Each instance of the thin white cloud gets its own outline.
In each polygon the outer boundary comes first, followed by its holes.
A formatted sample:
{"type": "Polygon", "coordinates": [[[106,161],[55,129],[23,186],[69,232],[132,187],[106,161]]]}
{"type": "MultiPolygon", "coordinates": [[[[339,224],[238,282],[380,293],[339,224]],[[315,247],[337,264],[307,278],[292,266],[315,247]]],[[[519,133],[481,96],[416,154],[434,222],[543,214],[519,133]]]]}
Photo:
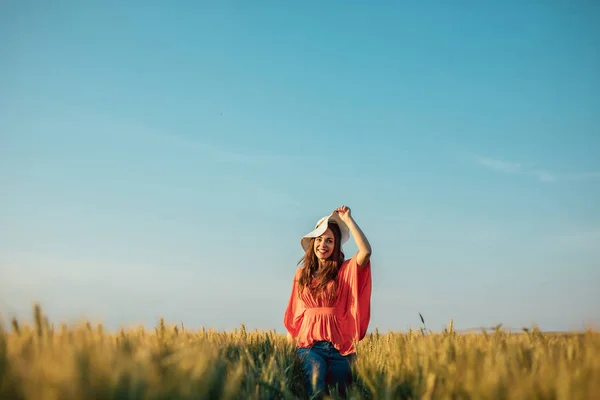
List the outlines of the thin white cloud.
{"type": "Polygon", "coordinates": [[[556,176],[554,174],[544,171],[537,171],[532,173],[537,176],[537,177],[539,181],[544,182],[552,182],[556,180],[556,176]]]}
{"type": "Polygon", "coordinates": [[[492,169],[503,172],[512,173],[516,173],[520,172],[521,165],[518,163],[508,162],[484,157],[476,156],[475,159],[479,164],[492,169]]]}
{"type": "Polygon", "coordinates": [[[473,156],[474,161],[478,164],[487,168],[504,173],[524,175],[533,177],[541,182],[548,183],[558,181],[582,181],[600,178],[600,172],[591,171],[587,172],[569,173],[556,173],[545,170],[534,169],[517,162],[500,160],[481,156],[473,156]]]}

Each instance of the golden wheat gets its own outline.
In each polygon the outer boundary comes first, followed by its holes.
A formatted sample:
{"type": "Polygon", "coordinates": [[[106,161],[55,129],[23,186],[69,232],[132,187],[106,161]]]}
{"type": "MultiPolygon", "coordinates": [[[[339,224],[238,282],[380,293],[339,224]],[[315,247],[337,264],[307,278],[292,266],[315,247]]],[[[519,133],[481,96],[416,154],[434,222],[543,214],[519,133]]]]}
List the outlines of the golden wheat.
{"type": "MultiPolygon", "coordinates": [[[[122,328],[118,333],[107,333],[102,326],[84,322],[75,326],[60,325],[59,330],[44,316],[40,307],[35,305],[33,326],[12,319],[12,329],[0,328],[0,399],[64,400],[77,399],[292,399],[304,397],[299,365],[294,356],[294,348],[285,335],[274,332],[247,332],[244,326],[231,332],[219,332],[212,330],[188,331],[184,326],[168,325],[161,319],[154,331],[122,328]]],[[[591,331],[569,334],[545,334],[536,329],[517,334],[502,331],[458,334],[450,320],[449,328],[437,333],[423,330],[381,334],[376,330],[359,343],[359,357],[354,369],[355,382],[348,396],[354,399],[593,399],[600,399],[600,333],[591,331]]]]}

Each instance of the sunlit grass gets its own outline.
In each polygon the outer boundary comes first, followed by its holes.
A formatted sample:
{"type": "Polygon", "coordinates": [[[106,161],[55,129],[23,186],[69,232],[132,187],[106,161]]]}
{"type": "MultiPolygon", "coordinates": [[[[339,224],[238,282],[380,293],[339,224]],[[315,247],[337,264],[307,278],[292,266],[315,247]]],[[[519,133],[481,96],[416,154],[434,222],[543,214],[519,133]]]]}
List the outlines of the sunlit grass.
{"type": "MultiPolygon", "coordinates": [[[[0,398],[48,400],[95,399],[291,399],[304,397],[299,366],[294,356],[294,348],[280,332],[247,332],[243,326],[231,332],[208,330],[190,331],[181,325],[166,325],[162,319],[153,331],[140,328],[108,333],[101,326],[84,322],[76,326],[51,324],[37,305],[34,309],[34,325],[25,325],[14,319],[11,326],[0,329],[0,398]]],[[[569,334],[546,334],[534,329],[517,334],[502,331],[458,334],[450,323],[445,331],[436,333],[424,329],[400,333],[370,333],[359,345],[359,357],[354,372],[356,381],[348,397],[359,399],[600,399],[600,333],[591,331],[569,334]]]]}

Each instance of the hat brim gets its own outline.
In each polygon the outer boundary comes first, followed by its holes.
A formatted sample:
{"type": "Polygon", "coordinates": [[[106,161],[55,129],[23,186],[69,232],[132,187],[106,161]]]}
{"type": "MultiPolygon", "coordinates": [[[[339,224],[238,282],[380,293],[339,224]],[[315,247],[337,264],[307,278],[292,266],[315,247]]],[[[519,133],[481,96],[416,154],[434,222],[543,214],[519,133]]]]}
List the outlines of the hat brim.
{"type": "Polygon", "coordinates": [[[306,251],[308,247],[311,238],[315,238],[321,236],[328,228],[328,222],[330,221],[334,222],[339,226],[341,234],[341,241],[340,246],[347,242],[350,236],[349,229],[345,223],[340,219],[338,214],[334,211],[333,213],[320,219],[317,223],[317,225],[315,229],[309,233],[303,236],[301,240],[301,245],[304,251],[306,251]]]}

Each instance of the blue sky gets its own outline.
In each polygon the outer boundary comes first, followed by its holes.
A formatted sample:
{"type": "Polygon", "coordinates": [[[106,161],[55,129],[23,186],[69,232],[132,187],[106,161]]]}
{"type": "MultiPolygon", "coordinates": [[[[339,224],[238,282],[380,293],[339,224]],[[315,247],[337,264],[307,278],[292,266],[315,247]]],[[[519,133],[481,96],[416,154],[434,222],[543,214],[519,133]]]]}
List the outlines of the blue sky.
{"type": "Polygon", "coordinates": [[[300,252],[300,238],[335,207],[346,203],[373,246],[373,284],[371,329],[402,330],[420,327],[419,311],[431,329],[440,330],[453,318],[456,329],[502,324],[513,329],[536,324],[547,330],[581,329],[590,324],[600,326],[600,80],[600,7],[591,2],[497,2],[432,3],[246,2],[53,2],[7,1],[0,8],[0,313],[30,318],[33,301],[40,301],[52,320],[73,321],[83,316],[112,328],[141,323],[152,327],[160,317],[192,327],[275,329],[283,333],[282,319],[300,252]]]}

